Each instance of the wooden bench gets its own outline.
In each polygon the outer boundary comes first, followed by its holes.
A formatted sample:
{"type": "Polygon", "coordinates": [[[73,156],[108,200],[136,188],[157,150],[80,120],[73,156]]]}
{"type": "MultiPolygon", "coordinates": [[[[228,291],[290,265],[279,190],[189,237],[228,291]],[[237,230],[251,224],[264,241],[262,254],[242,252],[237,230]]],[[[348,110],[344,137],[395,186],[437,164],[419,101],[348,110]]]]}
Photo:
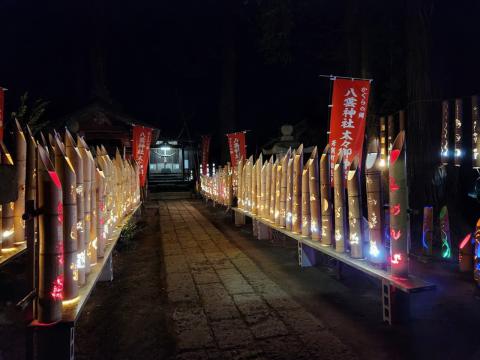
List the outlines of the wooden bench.
{"type": "Polygon", "coordinates": [[[33,321],[29,326],[27,345],[31,347],[27,350],[27,358],[38,359],[74,359],[75,346],[75,325],[97,282],[109,281],[113,281],[113,269],[112,256],[113,250],[119,240],[121,232],[125,226],[139,210],[141,205],[138,205],[116,225],[106,243],[105,248],[104,257],[97,260],[97,264],[91,267],[90,273],[86,276],[86,282],[83,286],[79,288],[79,297],[74,301],[63,305],[62,320],[58,323],[46,325],[33,321]]]}
{"type": "Polygon", "coordinates": [[[339,273],[341,269],[341,264],[345,264],[381,281],[382,283],[382,301],[383,319],[388,323],[404,321],[409,315],[409,294],[433,290],[435,289],[435,285],[419,278],[411,275],[407,278],[402,278],[396,277],[384,270],[374,266],[365,260],[351,258],[347,253],[341,253],[337,252],[330,246],[326,246],[317,241],[314,241],[304,236],[292,232],[276,225],[270,221],[254,215],[247,211],[236,208],[230,208],[235,212],[235,225],[241,225],[245,224],[245,217],[249,217],[260,225],[257,231],[259,239],[265,238],[267,232],[264,229],[271,229],[283,234],[297,241],[298,245],[298,253],[299,265],[303,267],[312,266],[316,264],[316,252],[319,252],[337,260],[339,265],[338,268],[339,273]]]}

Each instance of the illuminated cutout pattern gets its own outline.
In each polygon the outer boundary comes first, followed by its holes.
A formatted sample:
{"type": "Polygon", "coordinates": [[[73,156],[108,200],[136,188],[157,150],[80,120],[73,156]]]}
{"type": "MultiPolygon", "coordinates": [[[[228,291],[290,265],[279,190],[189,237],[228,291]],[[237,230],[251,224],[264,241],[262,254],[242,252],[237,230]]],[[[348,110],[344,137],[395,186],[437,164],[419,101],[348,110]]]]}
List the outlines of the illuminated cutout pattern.
{"type": "Polygon", "coordinates": [[[52,285],[52,290],[50,293],[52,299],[57,300],[63,300],[63,287],[64,279],[63,275],[58,275],[52,285]]]}
{"type": "Polygon", "coordinates": [[[402,261],[402,257],[401,254],[397,254],[399,253],[392,255],[391,263],[394,264],[398,264],[402,261]]]}

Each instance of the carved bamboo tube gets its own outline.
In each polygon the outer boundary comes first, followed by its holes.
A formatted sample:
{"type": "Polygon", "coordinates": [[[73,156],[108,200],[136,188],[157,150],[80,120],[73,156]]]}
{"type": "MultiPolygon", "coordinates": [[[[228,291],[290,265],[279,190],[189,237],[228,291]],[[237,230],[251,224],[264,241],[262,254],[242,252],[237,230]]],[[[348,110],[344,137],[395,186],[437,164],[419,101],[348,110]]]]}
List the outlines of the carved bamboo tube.
{"type": "Polygon", "coordinates": [[[463,103],[462,99],[455,99],[455,129],[454,136],[455,134],[454,149],[454,165],[458,167],[461,166],[462,159],[462,155],[463,121],[463,103]]]}
{"type": "Polygon", "coordinates": [[[15,133],[15,142],[16,146],[15,157],[15,173],[17,182],[18,196],[14,204],[14,243],[21,243],[25,241],[25,222],[22,217],[25,212],[25,200],[26,196],[25,192],[26,172],[27,143],[23,132],[20,125],[16,119],[15,122],[16,126],[15,133]]]}
{"type": "Polygon", "coordinates": [[[321,208],[321,241],[323,245],[332,245],[332,235],[333,231],[332,216],[333,209],[332,205],[331,192],[330,160],[330,148],[328,144],[324,150],[321,156],[320,161],[320,176],[321,208]]]}
{"type": "Polygon", "coordinates": [[[282,227],[286,227],[286,212],[287,190],[287,183],[288,163],[290,158],[291,150],[290,148],[286,155],[282,159],[280,168],[281,172],[280,181],[280,191],[279,196],[280,194],[279,209],[279,221],[276,220],[276,224],[282,227]]]}
{"type": "Polygon", "coordinates": [[[472,98],[472,159],[473,165],[472,163],[474,169],[480,169],[480,96],[474,95],[472,98]]]}
{"type": "Polygon", "coordinates": [[[292,223],[293,191],[293,166],[295,155],[295,151],[293,151],[292,157],[288,160],[287,171],[286,195],[286,206],[285,210],[286,214],[285,221],[285,226],[287,230],[292,230],[292,223]]]}
{"type": "Polygon", "coordinates": [[[309,176],[309,172],[310,164],[312,161],[310,158],[307,163],[305,168],[303,169],[301,185],[301,205],[302,203],[301,212],[302,217],[301,222],[301,232],[302,236],[308,237],[311,235],[310,202],[310,196],[309,183],[310,185],[309,176]]]}
{"type": "Polygon", "coordinates": [[[319,173],[318,152],[317,147],[314,147],[310,159],[311,160],[308,165],[309,180],[310,210],[310,228],[312,240],[321,240],[321,233],[320,228],[321,220],[320,203],[319,180],[319,173]]]}
{"type": "Polygon", "coordinates": [[[341,151],[336,160],[334,167],[334,174],[333,178],[334,184],[334,191],[335,237],[335,251],[342,253],[346,251],[345,241],[347,237],[346,222],[345,195],[343,154],[341,151]]]}
{"type": "Polygon", "coordinates": [[[77,145],[80,153],[82,157],[83,166],[83,170],[84,208],[84,239],[86,252],[85,261],[85,273],[88,274],[90,273],[90,247],[91,209],[91,193],[92,177],[90,161],[86,144],[82,138],[77,137],[77,145]]]}
{"type": "MultiPolygon", "coordinates": [[[[90,261],[91,266],[95,265],[97,262],[98,237],[97,236],[97,202],[96,197],[97,195],[96,170],[95,162],[93,158],[91,153],[89,152],[92,180],[91,183],[91,202],[90,206],[91,210],[91,218],[89,251],[90,261]]],[[[125,207],[127,203],[125,198],[125,207]]],[[[126,176],[123,177],[126,179],[126,176]]]]}
{"type": "MultiPolygon", "coordinates": [[[[14,249],[14,202],[10,202],[2,205],[2,251],[8,251],[14,249]]],[[[11,155],[7,149],[3,142],[1,144],[1,160],[2,164],[13,166],[14,164],[11,155]]]]}
{"type": "Polygon", "coordinates": [[[358,158],[356,157],[352,163],[348,172],[347,177],[348,210],[349,218],[349,231],[350,253],[351,257],[354,258],[360,259],[364,257],[364,247],[363,230],[362,221],[363,221],[362,212],[360,186],[360,170],[358,164],[358,158]]]}
{"type": "Polygon", "coordinates": [[[276,197],[277,187],[276,189],[277,183],[277,172],[278,158],[273,164],[271,170],[271,180],[269,206],[269,215],[268,219],[273,223],[275,222],[275,213],[276,209],[275,207],[276,197]]]}
{"type": "Polygon", "coordinates": [[[292,231],[296,233],[301,233],[302,223],[302,185],[303,163],[303,144],[298,147],[295,153],[293,165],[293,172],[292,177],[293,181],[292,186],[292,231]]]}

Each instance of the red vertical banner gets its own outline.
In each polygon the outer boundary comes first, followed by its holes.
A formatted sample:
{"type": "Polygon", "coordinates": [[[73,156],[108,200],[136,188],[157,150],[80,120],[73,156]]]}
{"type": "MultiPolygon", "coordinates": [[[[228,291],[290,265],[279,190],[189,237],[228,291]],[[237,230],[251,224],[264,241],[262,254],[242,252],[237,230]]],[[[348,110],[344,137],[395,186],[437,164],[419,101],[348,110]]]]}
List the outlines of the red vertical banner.
{"type": "Polygon", "coordinates": [[[140,185],[142,188],[145,184],[150,155],[150,145],[151,141],[152,129],[147,127],[139,126],[134,126],[133,129],[133,151],[132,151],[134,160],[136,161],[139,167],[140,185]]]}
{"type": "Polygon", "coordinates": [[[4,123],[4,90],[1,86],[0,88],[0,141],[3,141],[4,123]]]}
{"type": "Polygon", "coordinates": [[[209,135],[205,135],[203,136],[202,137],[202,175],[207,175],[208,171],[207,172],[207,168],[209,153],[210,142],[211,136],[209,135]]]}
{"type": "Polygon", "coordinates": [[[331,157],[332,175],[336,157],[341,150],[343,153],[343,160],[346,171],[353,160],[357,155],[361,164],[364,137],[370,88],[370,80],[335,79],[334,82],[332,108],[330,122],[330,130],[329,141],[331,152],[331,157]]]}
{"type": "Polygon", "coordinates": [[[231,160],[231,164],[234,169],[237,165],[238,161],[241,159],[246,159],[246,147],[245,132],[238,132],[234,133],[227,134],[229,148],[231,160]]]}

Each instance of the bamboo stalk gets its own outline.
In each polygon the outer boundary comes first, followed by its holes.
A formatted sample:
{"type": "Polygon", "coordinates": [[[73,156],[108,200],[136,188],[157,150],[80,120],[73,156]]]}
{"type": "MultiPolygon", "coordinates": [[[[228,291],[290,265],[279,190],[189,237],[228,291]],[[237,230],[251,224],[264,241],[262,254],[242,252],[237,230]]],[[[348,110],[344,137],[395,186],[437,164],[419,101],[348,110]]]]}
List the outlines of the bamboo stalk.
{"type": "Polygon", "coordinates": [[[286,193],[285,215],[285,226],[287,230],[292,231],[292,224],[293,192],[293,170],[295,154],[295,149],[292,153],[292,157],[288,160],[287,169],[286,193]]]}
{"type": "Polygon", "coordinates": [[[14,204],[14,243],[21,243],[25,242],[25,222],[22,217],[25,212],[25,198],[26,166],[27,146],[25,137],[20,125],[16,119],[15,122],[16,126],[15,133],[15,142],[16,146],[15,157],[15,165],[18,196],[14,204]]]}
{"type": "Polygon", "coordinates": [[[449,160],[449,132],[450,112],[449,101],[442,101],[442,117],[441,140],[441,162],[443,165],[447,165],[449,160]]]}
{"type": "Polygon", "coordinates": [[[476,95],[472,97],[472,155],[473,169],[480,169],[480,96],[476,95]]]}
{"type": "MultiPolygon", "coordinates": [[[[6,252],[10,251],[14,249],[14,202],[10,202],[6,204],[2,204],[2,252],[6,252]]],[[[1,163],[7,165],[13,166],[14,164],[11,155],[3,142],[0,143],[1,153],[1,163]]]]}
{"type": "Polygon", "coordinates": [[[98,247],[97,254],[99,258],[104,258],[104,253],[106,241],[106,233],[104,228],[105,220],[105,179],[104,172],[97,168],[96,171],[97,195],[96,197],[97,221],[97,227],[98,247]]]}
{"type": "Polygon", "coordinates": [[[363,235],[361,199],[360,186],[360,174],[358,156],[352,162],[349,170],[347,176],[348,206],[350,253],[351,257],[360,259],[364,257],[364,244],[363,235]]]}
{"type": "Polygon", "coordinates": [[[342,253],[347,250],[345,244],[347,238],[346,223],[346,218],[345,189],[344,182],[345,180],[344,173],[343,152],[339,152],[334,167],[334,197],[335,219],[335,251],[342,253]]]}
{"type": "Polygon", "coordinates": [[[272,180],[273,155],[272,155],[266,165],[265,191],[264,208],[264,213],[263,217],[266,219],[270,219],[270,202],[271,198],[272,180]]]}
{"type": "MultiPolygon", "coordinates": [[[[90,265],[92,266],[96,264],[98,255],[97,254],[98,245],[97,226],[98,226],[97,221],[97,184],[96,180],[97,176],[97,169],[93,158],[91,152],[89,152],[91,171],[92,176],[91,177],[92,181],[91,182],[91,202],[90,206],[91,210],[90,243],[89,251],[90,259],[90,265]]],[[[125,201],[125,207],[127,204],[125,201]]],[[[123,177],[126,179],[126,176],[123,177]]]]}
{"type": "Polygon", "coordinates": [[[320,161],[320,181],[321,203],[321,216],[322,226],[321,237],[321,241],[323,245],[332,245],[332,239],[333,227],[332,218],[333,212],[331,194],[332,189],[331,188],[330,163],[330,146],[327,144],[321,156],[320,161]]]}
{"type": "Polygon", "coordinates": [[[276,189],[277,183],[277,173],[278,159],[276,159],[276,161],[272,164],[271,173],[270,187],[269,212],[269,220],[273,223],[275,223],[275,215],[276,207],[275,209],[277,188],[276,189]]]}
{"type": "Polygon", "coordinates": [[[267,162],[266,162],[262,165],[261,170],[261,199],[259,215],[263,218],[265,217],[265,212],[266,208],[265,203],[266,205],[266,184],[267,176],[266,178],[267,168],[267,162]]]}
{"type": "Polygon", "coordinates": [[[454,136],[455,134],[454,149],[454,165],[458,167],[461,166],[462,153],[463,123],[463,103],[462,99],[455,99],[455,131],[454,136]]]}
{"type": "Polygon", "coordinates": [[[291,150],[290,148],[284,157],[283,157],[281,165],[280,189],[280,207],[279,222],[279,226],[286,227],[287,209],[287,203],[288,181],[288,165],[291,155],[291,150]]]}
{"type": "Polygon", "coordinates": [[[83,166],[83,174],[84,208],[83,206],[84,214],[83,222],[84,228],[84,238],[86,254],[85,259],[85,273],[88,274],[90,273],[90,246],[91,238],[90,240],[91,217],[91,195],[92,177],[90,161],[87,149],[88,148],[85,142],[81,137],[77,136],[77,146],[82,158],[83,166]]]}
{"type": "Polygon", "coordinates": [[[292,179],[293,177],[292,190],[292,231],[295,233],[302,233],[302,184],[303,162],[303,144],[301,144],[296,151],[295,154],[293,166],[293,172],[292,179]]]}
{"type": "Polygon", "coordinates": [[[310,191],[309,187],[310,183],[309,176],[309,172],[310,164],[312,163],[312,159],[309,159],[303,171],[302,175],[301,190],[302,188],[301,195],[302,206],[301,211],[302,218],[301,225],[301,232],[302,236],[310,237],[311,233],[310,195],[310,191]]]}
{"type": "Polygon", "coordinates": [[[275,197],[275,206],[274,221],[275,225],[280,226],[280,222],[281,216],[280,217],[281,209],[281,200],[282,190],[281,185],[283,169],[282,163],[283,161],[283,157],[282,160],[277,162],[276,172],[275,197]]]}
{"type": "Polygon", "coordinates": [[[318,150],[316,146],[315,146],[312,152],[308,166],[309,178],[310,211],[310,222],[311,220],[310,228],[312,240],[321,240],[321,230],[320,232],[321,216],[320,208],[319,173],[318,150]]]}
{"type": "Polygon", "coordinates": [[[433,252],[432,250],[433,234],[433,207],[429,206],[425,206],[423,214],[422,245],[422,251],[423,255],[428,256],[432,256],[433,252]]]}

